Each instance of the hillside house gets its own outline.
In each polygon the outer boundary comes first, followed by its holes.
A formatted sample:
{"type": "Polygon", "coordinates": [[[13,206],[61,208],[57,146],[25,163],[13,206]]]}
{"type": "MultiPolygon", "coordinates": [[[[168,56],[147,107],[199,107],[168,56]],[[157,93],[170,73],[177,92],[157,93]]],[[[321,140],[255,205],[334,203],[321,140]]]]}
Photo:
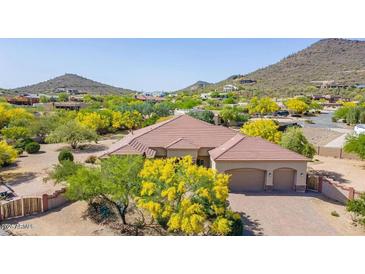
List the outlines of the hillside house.
{"type": "Polygon", "coordinates": [[[110,155],[142,155],[147,158],[174,157],[181,157],[190,155],[197,164],[215,169],[219,172],[223,172],[231,175],[230,182],[230,191],[235,192],[258,191],[268,191],[272,190],[281,191],[304,191],[306,186],[307,159],[303,156],[258,137],[249,137],[229,128],[210,124],[186,115],[180,115],[166,121],[134,131],[111,146],[109,150],[98,156],[103,157],[110,155]]]}
{"type": "Polygon", "coordinates": [[[227,85],[226,84],[223,88],[223,92],[226,92],[224,93],[235,91],[239,89],[235,86],[230,84],[227,85]]]}
{"type": "Polygon", "coordinates": [[[15,105],[26,105],[31,106],[38,103],[40,99],[38,95],[32,94],[23,94],[23,95],[8,97],[6,99],[8,103],[15,105]]]}

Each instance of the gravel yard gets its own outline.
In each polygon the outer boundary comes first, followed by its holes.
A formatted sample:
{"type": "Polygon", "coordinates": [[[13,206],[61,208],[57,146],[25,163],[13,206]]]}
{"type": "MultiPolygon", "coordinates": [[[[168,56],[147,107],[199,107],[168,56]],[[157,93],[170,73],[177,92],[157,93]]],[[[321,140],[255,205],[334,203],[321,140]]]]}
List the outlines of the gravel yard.
{"type": "Polygon", "coordinates": [[[303,132],[305,136],[308,140],[311,143],[316,146],[323,146],[344,134],[339,132],[338,132],[328,129],[323,128],[319,128],[303,127],[303,132]]]}
{"type": "MultiPolygon", "coordinates": [[[[53,165],[57,164],[59,151],[63,148],[68,148],[67,144],[43,144],[39,153],[35,154],[30,154],[24,153],[24,155],[18,158],[17,162],[14,165],[1,169],[1,174],[7,183],[15,192],[18,196],[23,195],[40,195],[44,193],[52,194],[56,190],[63,187],[60,185],[55,185],[51,182],[44,183],[43,179],[47,176],[47,171],[51,169],[53,165]]],[[[97,142],[99,144],[92,144],[83,150],[73,151],[75,161],[84,162],[90,155],[94,155],[108,149],[111,144],[117,141],[116,139],[108,139],[97,142]]]]}

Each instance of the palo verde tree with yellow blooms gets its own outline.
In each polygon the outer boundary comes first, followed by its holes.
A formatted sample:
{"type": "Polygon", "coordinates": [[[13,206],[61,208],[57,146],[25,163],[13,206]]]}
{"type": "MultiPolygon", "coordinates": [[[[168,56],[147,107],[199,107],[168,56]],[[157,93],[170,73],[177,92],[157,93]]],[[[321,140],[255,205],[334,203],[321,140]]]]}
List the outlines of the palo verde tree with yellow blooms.
{"type": "Polygon", "coordinates": [[[273,113],[279,110],[280,108],[271,98],[267,97],[259,98],[255,97],[251,99],[248,105],[248,108],[249,114],[255,114],[264,115],[269,113],[273,113]]]}
{"type": "Polygon", "coordinates": [[[285,103],[286,107],[291,111],[298,114],[301,114],[306,111],[310,108],[308,104],[306,104],[303,100],[292,98],[293,99],[288,99],[285,103]]]}
{"type": "Polygon", "coordinates": [[[233,235],[242,234],[242,223],[239,215],[234,213],[229,209],[228,196],[228,187],[229,175],[217,173],[215,170],[195,165],[192,160],[191,156],[187,156],[180,159],[175,158],[146,160],[143,168],[140,173],[141,185],[140,193],[136,197],[137,206],[146,210],[151,214],[152,218],[170,232],[178,234],[191,235],[233,235]]]}
{"type": "Polygon", "coordinates": [[[272,120],[268,119],[261,119],[259,120],[252,120],[244,124],[240,130],[243,134],[250,136],[256,136],[261,137],[267,140],[275,143],[279,143],[281,139],[282,133],[278,130],[279,126],[272,120]]]}
{"type": "Polygon", "coordinates": [[[16,162],[15,161],[17,157],[17,150],[13,148],[13,147],[9,145],[4,141],[0,141],[0,167],[8,165],[14,162],[16,162]]]}

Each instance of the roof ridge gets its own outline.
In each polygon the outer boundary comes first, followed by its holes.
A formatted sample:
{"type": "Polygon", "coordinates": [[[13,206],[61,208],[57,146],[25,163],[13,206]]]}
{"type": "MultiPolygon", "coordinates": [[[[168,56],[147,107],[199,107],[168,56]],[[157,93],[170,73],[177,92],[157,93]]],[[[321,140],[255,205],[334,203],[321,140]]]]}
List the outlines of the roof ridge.
{"type": "Polygon", "coordinates": [[[213,159],[217,159],[219,157],[223,155],[239,143],[244,139],[246,138],[246,136],[238,132],[237,133],[237,134],[228,140],[227,141],[216,148],[214,149],[218,149],[225,144],[231,140],[235,138],[237,137],[235,136],[240,136],[242,137],[233,144],[224,150],[213,158],[213,159]]]}
{"type": "Polygon", "coordinates": [[[268,139],[261,138],[263,137],[255,136],[246,136],[253,139],[258,139],[267,143],[276,145],[280,147],[280,148],[289,152],[293,154],[295,154],[301,156],[306,159],[309,160],[310,160],[309,158],[304,156],[304,155],[301,154],[284,147],[280,145],[267,140],[268,139]]]}

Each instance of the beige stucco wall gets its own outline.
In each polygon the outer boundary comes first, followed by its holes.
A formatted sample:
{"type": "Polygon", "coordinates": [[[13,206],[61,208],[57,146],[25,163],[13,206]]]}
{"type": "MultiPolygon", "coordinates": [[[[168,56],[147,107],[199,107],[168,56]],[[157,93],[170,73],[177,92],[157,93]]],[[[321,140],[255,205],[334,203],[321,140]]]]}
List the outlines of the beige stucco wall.
{"type": "Polygon", "coordinates": [[[193,160],[196,160],[198,155],[198,150],[188,149],[167,149],[167,157],[182,157],[188,155],[192,156],[193,160]]]}
{"type": "Polygon", "coordinates": [[[282,168],[291,168],[296,170],[295,185],[300,187],[297,189],[305,189],[306,184],[306,180],[307,162],[303,161],[219,161],[215,162],[215,161],[211,159],[211,166],[215,169],[220,172],[225,172],[229,170],[235,169],[246,168],[252,168],[264,170],[266,171],[266,175],[265,186],[273,186],[273,173],[275,169],[282,168]]]}

